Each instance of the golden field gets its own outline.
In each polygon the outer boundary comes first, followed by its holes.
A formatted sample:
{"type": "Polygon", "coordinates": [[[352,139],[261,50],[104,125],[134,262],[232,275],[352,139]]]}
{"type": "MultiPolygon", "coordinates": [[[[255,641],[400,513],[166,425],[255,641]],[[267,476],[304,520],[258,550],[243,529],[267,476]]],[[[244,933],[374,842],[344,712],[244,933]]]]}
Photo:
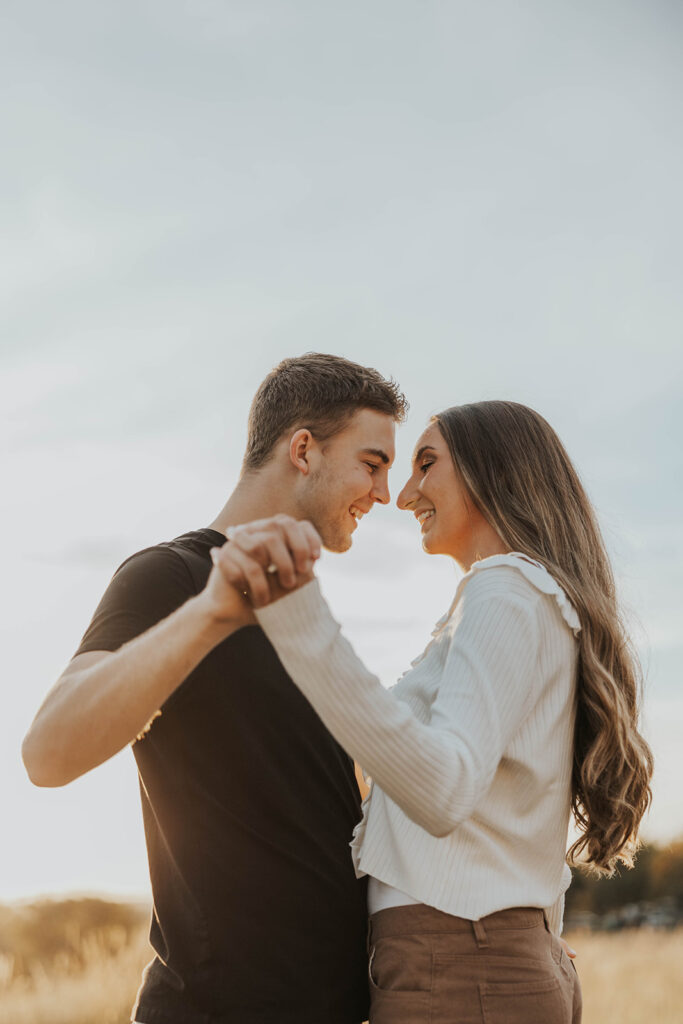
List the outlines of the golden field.
{"type": "Polygon", "coordinates": [[[76,963],[68,957],[59,958],[49,966],[35,964],[25,973],[12,978],[12,959],[6,956],[0,958],[0,1024],[128,1024],[143,965],[151,958],[147,937],[147,928],[143,926],[130,942],[120,943],[120,932],[92,936],[84,941],[80,962],[76,963]]]}
{"type": "Polygon", "coordinates": [[[568,933],[565,937],[578,953],[575,963],[580,977],[584,1001],[583,1024],[683,1024],[683,928],[670,932],[638,930],[615,933],[568,933]]]}
{"type": "MultiPolygon", "coordinates": [[[[93,931],[81,939],[77,952],[61,952],[48,964],[37,961],[27,964],[17,973],[16,957],[0,953],[0,1024],[127,1024],[142,968],[150,957],[146,925],[138,925],[133,931],[119,925],[93,931]]],[[[584,994],[584,1024],[683,1024],[683,928],[672,932],[632,931],[610,934],[573,933],[566,937],[579,953],[577,962],[584,994]]]]}

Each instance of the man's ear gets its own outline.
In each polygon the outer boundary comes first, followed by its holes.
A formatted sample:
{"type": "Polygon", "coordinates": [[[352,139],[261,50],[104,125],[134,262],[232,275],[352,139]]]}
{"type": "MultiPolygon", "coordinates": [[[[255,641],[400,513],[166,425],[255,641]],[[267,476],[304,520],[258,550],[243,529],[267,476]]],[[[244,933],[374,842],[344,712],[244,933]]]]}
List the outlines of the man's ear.
{"type": "Polygon", "coordinates": [[[300,428],[291,436],[289,447],[289,455],[291,463],[301,472],[307,476],[311,469],[310,458],[311,452],[316,443],[310,430],[306,428],[300,428]]]}

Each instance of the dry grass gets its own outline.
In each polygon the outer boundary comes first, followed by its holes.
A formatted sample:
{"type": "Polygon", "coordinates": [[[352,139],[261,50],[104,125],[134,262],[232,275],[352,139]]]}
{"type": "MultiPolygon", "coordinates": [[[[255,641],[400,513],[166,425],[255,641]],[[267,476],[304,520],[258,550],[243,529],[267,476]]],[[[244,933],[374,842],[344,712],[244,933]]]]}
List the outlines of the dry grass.
{"type": "MultiPolygon", "coordinates": [[[[141,927],[128,942],[124,930],[115,928],[86,937],[78,961],[67,956],[53,960],[49,968],[35,963],[28,972],[17,975],[11,956],[0,957],[0,1024],[127,1024],[143,966],[150,958],[146,927],[141,927]]],[[[658,933],[642,931],[603,934],[575,933],[566,937],[578,952],[577,964],[584,994],[584,1024],[683,1024],[683,928],[671,933],[658,933]]]]}
{"type": "Polygon", "coordinates": [[[85,937],[80,952],[80,962],[69,956],[58,957],[47,967],[38,963],[33,963],[27,972],[16,975],[12,956],[0,956],[0,1024],[127,1024],[139,984],[142,968],[151,959],[152,953],[147,940],[148,927],[139,928],[129,942],[123,930],[114,928],[85,937]]]}
{"type": "Polygon", "coordinates": [[[565,937],[579,954],[576,960],[584,998],[583,1024],[683,1024],[683,928],[672,932],[635,931],[607,934],[574,933],[565,937]]]}

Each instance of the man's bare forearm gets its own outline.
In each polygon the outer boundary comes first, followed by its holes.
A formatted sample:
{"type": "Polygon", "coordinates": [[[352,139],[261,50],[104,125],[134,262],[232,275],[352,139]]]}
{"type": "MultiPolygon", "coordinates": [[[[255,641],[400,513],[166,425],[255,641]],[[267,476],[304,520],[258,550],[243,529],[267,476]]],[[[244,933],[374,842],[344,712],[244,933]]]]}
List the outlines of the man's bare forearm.
{"type": "Polygon", "coordinates": [[[217,620],[200,594],[190,599],[168,617],[115,652],[107,654],[90,666],[68,668],[46,697],[24,741],[22,752],[29,775],[35,784],[43,786],[64,785],[105,761],[131,742],[142,732],[164,702],[213,648],[238,628],[240,624],[217,620]]]}

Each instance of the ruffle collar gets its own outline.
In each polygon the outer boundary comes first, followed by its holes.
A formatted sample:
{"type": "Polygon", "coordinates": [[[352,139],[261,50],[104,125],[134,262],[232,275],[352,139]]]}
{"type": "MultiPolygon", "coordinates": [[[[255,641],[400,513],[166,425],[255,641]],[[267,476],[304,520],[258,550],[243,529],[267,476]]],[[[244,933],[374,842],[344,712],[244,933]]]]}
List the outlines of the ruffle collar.
{"type": "Polygon", "coordinates": [[[540,592],[554,597],[564,620],[576,637],[580,631],[581,625],[577,612],[564,591],[553,577],[541,563],[520,552],[512,552],[507,554],[493,555],[473,563],[470,569],[459,582],[454,599],[447,613],[437,623],[432,635],[437,636],[449,620],[467,581],[475,574],[489,568],[505,565],[513,566],[540,592]]]}

